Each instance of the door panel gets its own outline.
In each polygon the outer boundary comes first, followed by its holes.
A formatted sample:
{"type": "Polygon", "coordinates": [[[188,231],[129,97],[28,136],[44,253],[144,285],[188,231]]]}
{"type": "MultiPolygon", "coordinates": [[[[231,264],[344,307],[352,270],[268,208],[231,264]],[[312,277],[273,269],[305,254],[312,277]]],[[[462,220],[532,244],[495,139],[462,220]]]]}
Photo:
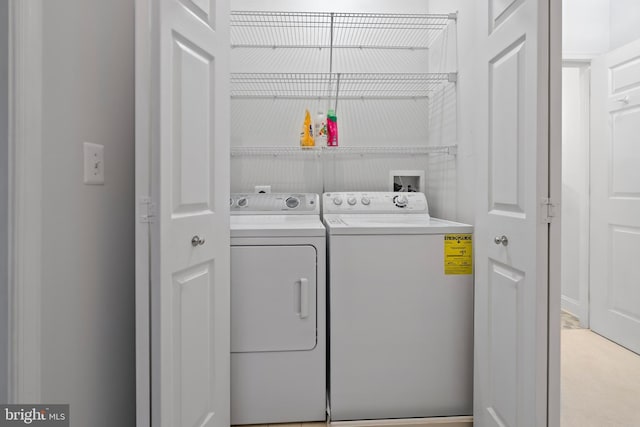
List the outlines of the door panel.
{"type": "Polygon", "coordinates": [[[229,22],[228,1],[204,1],[156,0],[146,3],[150,29],[148,51],[137,51],[149,63],[147,80],[139,76],[138,84],[148,84],[150,102],[138,113],[141,127],[145,121],[142,114],[147,114],[151,155],[150,174],[151,197],[157,209],[151,223],[151,418],[153,427],[228,427],[230,416],[230,335],[229,170],[229,94],[228,90],[229,22]]]}
{"type": "Polygon", "coordinates": [[[640,40],[595,59],[592,64],[591,175],[591,249],[590,286],[591,304],[590,308],[591,328],[596,332],[640,354],[640,263],[640,167],[640,146],[637,142],[640,134],[640,40]]]}
{"type": "Polygon", "coordinates": [[[490,60],[489,83],[490,87],[490,131],[489,138],[490,162],[490,181],[489,185],[490,209],[495,215],[523,215],[525,194],[523,174],[524,159],[523,108],[526,98],[524,91],[525,61],[525,40],[519,40],[497,55],[498,56],[490,60]]]}
{"type": "Polygon", "coordinates": [[[491,20],[491,25],[490,29],[493,30],[507,20],[517,9],[523,2],[523,0],[489,0],[489,16],[491,20]]]}
{"type": "Polygon", "coordinates": [[[479,112],[475,128],[479,150],[475,252],[476,256],[475,283],[474,426],[518,427],[547,425],[548,241],[548,227],[541,202],[548,197],[549,103],[549,1],[543,0],[501,1],[486,0],[481,2],[479,21],[487,23],[478,27],[478,52],[483,64],[478,67],[479,81],[488,83],[479,87],[479,112]]]}
{"type": "Polygon", "coordinates": [[[489,288],[491,305],[490,310],[490,322],[492,333],[490,337],[489,349],[490,367],[491,371],[490,376],[493,383],[502,385],[502,387],[495,389],[489,401],[488,411],[497,425],[517,426],[517,416],[518,380],[519,376],[518,367],[520,360],[521,347],[518,314],[522,307],[521,299],[523,294],[524,282],[524,274],[504,265],[492,262],[490,270],[489,288]]]}
{"type": "Polygon", "coordinates": [[[183,0],[182,2],[187,9],[188,9],[201,20],[212,29],[215,30],[215,21],[214,17],[211,12],[216,10],[216,0],[183,0]]]}
{"type": "Polygon", "coordinates": [[[211,201],[214,200],[213,187],[209,185],[211,174],[216,172],[211,169],[213,164],[209,147],[212,128],[212,114],[210,102],[211,81],[215,79],[213,57],[184,38],[173,33],[173,70],[172,95],[174,100],[172,117],[173,173],[173,188],[174,214],[185,214],[211,208],[211,201]],[[200,82],[200,85],[193,85],[194,81],[200,82]]]}
{"type": "Polygon", "coordinates": [[[610,276],[607,282],[608,289],[607,298],[610,310],[618,316],[625,318],[632,322],[640,323],[640,285],[640,262],[630,262],[628,254],[638,253],[640,246],[640,228],[610,226],[610,237],[611,247],[609,259],[609,268],[610,276]]]}
{"type": "Polygon", "coordinates": [[[174,274],[173,299],[173,347],[175,351],[173,358],[173,370],[181,381],[176,385],[174,406],[181,409],[174,412],[174,425],[185,426],[206,425],[205,420],[210,416],[214,409],[212,404],[214,400],[213,391],[215,364],[215,355],[212,338],[209,333],[213,318],[213,300],[212,283],[215,273],[211,264],[205,264],[174,274]]]}
{"type": "Polygon", "coordinates": [[[612,153],[611,157],[611,186],[610,197],[630,197],[638,199],[640,195],[640,149],[637,142],[637,135],[640,135],[640,106],[619,111],[611,113],[611,149],[612,153]]]}
{"type": "Polygon", "coordinates": [[[312,350],[316,344],[316,249],[311,246],[233,246],[231,252],[231,352],[242,352],[312,350]]]}

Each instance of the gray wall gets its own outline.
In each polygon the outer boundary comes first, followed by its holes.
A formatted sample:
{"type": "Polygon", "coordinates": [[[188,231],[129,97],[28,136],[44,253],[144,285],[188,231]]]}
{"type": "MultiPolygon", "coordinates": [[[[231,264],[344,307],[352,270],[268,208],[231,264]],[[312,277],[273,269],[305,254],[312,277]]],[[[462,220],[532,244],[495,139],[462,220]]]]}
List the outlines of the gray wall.
{"type": "Polygon", "coordinates": [[[43,216],[42,275],[43,279],[42,340],[42,401],[49,403],[70,403],[71,427],[135,426],[134,217],[134,0],[58,0],[43,2],[43,216]],[[83,141],[104,145],[105,186],[88,186],[83,184],[83,141]]]}
{"type": "Polygon", "coordinates": [[[611,0],[610,7],[611,37],[610,35],[611,50],[615,49],[640,38],[640,5],[638,0],[611,0]]]}
{"type": "Polygon", "coordinates": [[[8,195],[7,191],[8,171],[7,155],[8,141],[8,24],[8,1],[0,1],[0,402],[7,402],[7,379],[8,321],[8,311],[7,288],[8,284],[7,263],[7,250],[8,246],[7,235],[8,226],[7,209],[8,195]]]}
{"type": "Polygon", "coordinates": [[[595,57],[608,51],[610,43],[610,0],[562,0],[563,14],[562,19],[563,31],[563,59],[582,59],[595,57]]]}

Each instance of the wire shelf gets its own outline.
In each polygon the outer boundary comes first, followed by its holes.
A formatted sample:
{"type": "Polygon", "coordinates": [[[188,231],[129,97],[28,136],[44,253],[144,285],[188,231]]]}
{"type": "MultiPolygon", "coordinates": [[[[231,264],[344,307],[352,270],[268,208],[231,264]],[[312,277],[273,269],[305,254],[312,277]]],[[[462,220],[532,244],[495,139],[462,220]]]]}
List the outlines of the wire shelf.
{"type": "Polygon", "coordinates": [[[423,155],[438,154],[457,155],[457,145],[446,145],[442,146],[424,146],[370,147],[316,147],[312,148],[284,147],[239,147],[231,148],[231,157],[271,156],[273,157],[286,156],[309,156],[320,157],[328,155],[336,156],[349,155],[423,155]]]}
{"type": "Polygon", "coordinates": [[[231,73],[231,98],[238,98],[329,99],[412,99],[427,98],[431,93],[447,83],[456,81],[456,73],[231,73]]]}
{"type": "Polygon", "coordinates": [[[346,49],[350,48],[367,49],[427,49],[452,20],[456,19],[456,14],[395,14],[361,13],[299,12],[231,11],[231,40],[232,48],[243,47],[273,48],[329,48],[346,49]]]}
{"type": "Polygon", "coordinates": [[[230,80],[231,85],[230,90],[231,98],[272,98],[295,99],[330,99],[335,92],[335,83],[338,77],[328,73],[232,73],[230,80]]]}
{"type": "Polygon", "coordinates": [[[352,99],[411,99],[426,98],[445,83],[450,82],[450,75],[446,73],[394,73],[390,74],[378,73],[338,73],[336,79],[336,98],[341,100],[352,99]]]}
{"type": "Polygon", "coordinates": [[[270,156],[274,157],[283,156],[313,156],[320,157],[322,150],[320,147],[311,147],[307,148],[286,146],[284,147],[239,147],[231,148],[231,157],[251,157],[270,156]]]}

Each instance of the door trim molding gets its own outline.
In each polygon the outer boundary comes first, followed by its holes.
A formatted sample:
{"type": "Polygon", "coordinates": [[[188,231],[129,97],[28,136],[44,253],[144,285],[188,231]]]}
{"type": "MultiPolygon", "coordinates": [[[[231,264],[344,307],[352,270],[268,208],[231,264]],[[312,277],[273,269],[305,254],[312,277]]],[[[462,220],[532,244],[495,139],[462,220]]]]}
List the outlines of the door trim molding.
{"type": "MultiPolygon", "coordinates": [[[[548,0],[549,37],[548,114],[549,123],[548,148],[549,197],[562,206],[562,99],[562,1],[548,0]]],[[[560,427],[560,349],[561,271],[561,210],[557,209],[560,215],[549,224],[548,253],[548,270],[547,313],[548,317],[547,328],[547,427],[560,427]]]]}
{"type": "Polygon", "coordinates": [[[8,142],[9,166],[9,198],[8,202],[9,226],[8,270],[9,276],[8,296],[9,304],[9,401],[16,403],[36,403],[41,401],[41,312],[42,270],[41,266],[42,220],[42,72],[42,0],[9,0],[9,138],[8,142]]]}
{"type": "Polygon", "coordinates": [[[151,283],[150,279],[151,245],[151,225],[154,205],[151,199],[151,126],[151,69],[150,60],[152,41],[151,26],[152,0],[135,0],[135,191],[136,203],[135,238],[136,268],[135,290],[136,366],[136,427],[147,427],[151,426],[151,322],[150,299],[151,283]]]}

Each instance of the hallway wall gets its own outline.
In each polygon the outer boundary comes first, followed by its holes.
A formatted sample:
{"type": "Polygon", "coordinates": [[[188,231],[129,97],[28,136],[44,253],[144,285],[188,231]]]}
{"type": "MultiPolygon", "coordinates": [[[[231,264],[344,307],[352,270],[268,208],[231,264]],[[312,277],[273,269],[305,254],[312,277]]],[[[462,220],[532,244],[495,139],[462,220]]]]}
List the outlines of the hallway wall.
{"type": "Polygon", "coordinates": [[[70,403],[71,427],[131,427],[135,426],[134,179],[134,0],[58,0],[43,2],[43,157],[42,334],[42,401],[49,403],[70,403]],[[105,185],[93,186],[83,185],[83,141],[104,145],[105,185]]]}
{"type": "Polygon", "coordinates": [[[611,0],[610,13],[610,50],[620,47],[635,40],[640,38],[640,7],[640,3],[636,0],[611,0]]]}

